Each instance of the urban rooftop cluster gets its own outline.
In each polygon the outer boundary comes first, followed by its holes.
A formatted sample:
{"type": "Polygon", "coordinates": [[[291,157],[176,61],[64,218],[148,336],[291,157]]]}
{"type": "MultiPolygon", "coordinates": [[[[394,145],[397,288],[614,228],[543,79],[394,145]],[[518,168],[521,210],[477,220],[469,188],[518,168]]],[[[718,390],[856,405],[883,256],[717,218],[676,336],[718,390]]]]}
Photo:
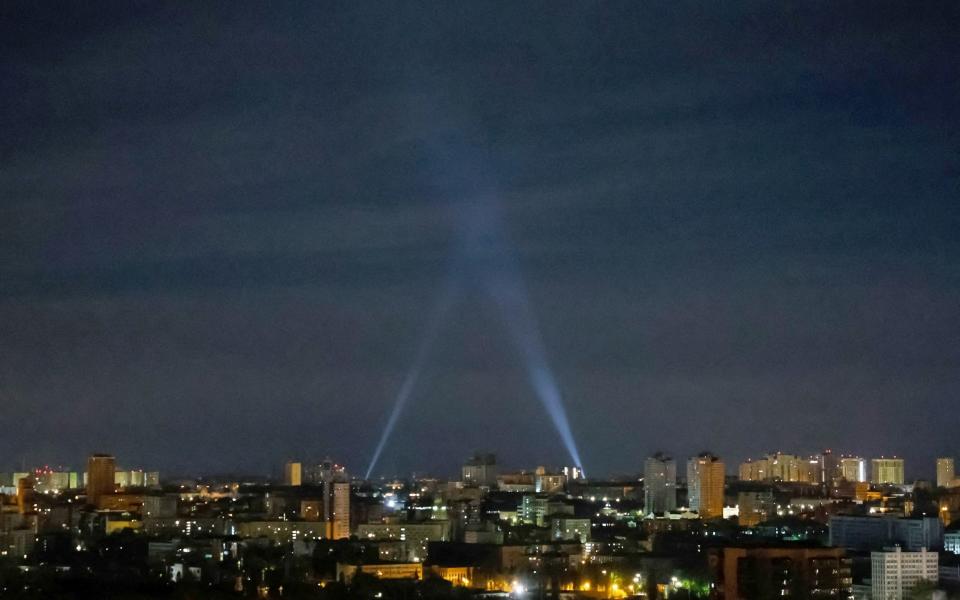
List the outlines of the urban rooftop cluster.
{"type": "Polygon", "coordinates": [[[409,593],[523,598],[547,594],[586,598],[904,598],[913,593],[960,593],[960,485],[950,456],[936,460],[937,481],[905,480],[903,458],[866,458],[823,452],[813,456],[774,453],[740,463],[736,476],[728,475],[723,459],[708,451],[687,459],[682,473],[673,457],[661,452],[647,458],[636,476],[605,480],[587,479],[577,467],[502,471],[494,453],[477,453],[464,461],[459,478],[360,479],[334,460],[287,461],[275,477],[164,479],[155,471],[119,468],[113,455],[90,455],[85,471],[43,468],[0,475],[0,593],[50,593],[101,586],[147,597],[163,597],[201,588],[207,596],[406,598],[409,593]]]}

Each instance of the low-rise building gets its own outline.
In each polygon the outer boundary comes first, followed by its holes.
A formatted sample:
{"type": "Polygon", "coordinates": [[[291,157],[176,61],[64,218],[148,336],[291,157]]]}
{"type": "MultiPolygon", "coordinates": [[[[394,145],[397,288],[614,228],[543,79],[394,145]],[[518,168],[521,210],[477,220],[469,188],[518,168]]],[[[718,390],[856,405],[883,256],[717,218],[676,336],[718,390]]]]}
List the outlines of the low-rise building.
{"type": "Polygon", "coordinates": [[[955,531],[951,531],[944,533],[944,551],[959,555],[960,555],[960,530],[955,531]]]}
{"type": "Polygon", "coordinates": [[[553,540],[564,541],[572,541],[589,542],[591,538],[591,520],[588,518],[579,518],[568,516],[555,516],[551,518],[551,536],[553,540]]]}
{"type": "Polygon", "coordinates": [[[375,576],[380,579],[402,579],[419,580],[423,578],[423,564],[418,562],[402,563],[365,564],[359,565],[337,563],[337,579],[349,583],[353,580],[357,573],[363,573],[375,576]]]}
{"type": "Polygon", "coordinates": [[[360,524],[357,529],[358,539],[365,540],[387,542],[400,542],[397,558],[410,561],[421,560],[426,556],[428,543],[433,542],[450,540],[450,521],[437,521],[392,523],[376,523],[360,524]]]}
{"type": "Polygon", "coordinates": [[[270,520],[271,521],[249,521],[236,523],[236,535],[247,538],[264,537],[278,543],[289,543],[297,540],[308,539],[318,539],[327,537],[327,527],[325,522],[304,521],[270,520]]]}
{"type": "Polygon", "coordinates": [[[935,517],[911,518],[904,518],[877,516],[859,516],[835,515],[829,519],[829,545],[861,550],[874,550],[898,544],[906,550],[914,551],[924,548],[936,550],[943,547],[944,537],[942,522],[935,517]]]}

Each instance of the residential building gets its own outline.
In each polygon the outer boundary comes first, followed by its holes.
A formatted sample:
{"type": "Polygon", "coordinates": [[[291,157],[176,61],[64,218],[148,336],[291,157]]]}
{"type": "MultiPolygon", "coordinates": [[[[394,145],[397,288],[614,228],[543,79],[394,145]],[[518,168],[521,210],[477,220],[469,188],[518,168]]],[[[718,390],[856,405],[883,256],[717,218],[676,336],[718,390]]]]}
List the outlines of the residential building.
{"type": "Polygon", "coordinates": [[[301,486],[303,481],[302,472],[302,463],[291,461],[285,464],[284,469],[284,485],[291,486],[301,486]]]}
{"type": "Polygon", "coordinates": [[[850,561],[843,548],[799,547],[762,547],[736,547],[712,548],[708,550],[717,596],[725,600],[753,600],[784,597],[797,598],[823,598],[847,600],[851,595],[852,582],[850,561]]]}
{"type": "Polygon", "coordinates": [[[325,485],[332,486],[332,501],[328,515],[328,522],[330,525],[330,532],[329,536],[333,539],[342,539],[350,537],[350,496],[351,490],[349,482],[333,482],[325,485]]]}
{"type": "Polygon", "coordinates": [[[746,481],[776,481],[814,483],[820,483],[822,478],[820,457],[803,458],[799,456],[779,453],[769,454],[758,460],[749,460],[741,464],[739,470],[739,479],[746,481]]]}
{"type": "Polygon", "coordinates": [[[943,537],[944,541],[944,551],[959,555],[960,555],[960,530],[945,532],[943,537]]]}
{"type": "Polygon", "coordinates": [[[451,528],[449,521],[436,520],[423,522],[390,523],[386,524],[380,523],[360,524],[357,529],[357,535],[360,540],[366,540],[386,542],[398,542],[397,547],[396,559],[416,562],[424,559],[427,555],[427,544],[432,541],[449,541],[451,528]]]}
{"type": "Polygon", "coordinates": [[[495,454],[489,453],[477,453],[462,466],[462,479],[465,485],[480,486],[492,486],[496,484],[497,480],[497,467],[495,454]]]}
{"type": "Polygon", "coordinates": [[[956,484],[956,476],[954,459],[949,457],[937,458],[936,466],[937,484],[938,487],[954,487],[956,484]]]}
{"type": "Polygon", "coordinates": [[[840,478],[850,482],[868,482],[868,477],[866,461],[863,457],[844,456],[839,459],[839,472],[840,478]]]}
{"type": "Polygon", "coordinates": [[[583,543],[591,541],[591,522],[589,518],[579,518],[567,516],[556,516],[550,518],[551,524],[551,539],[561,541],[579,541],[583,543]]]}
{"type": "Polygon", "coordinates": [[[546,468],[541,466],[536,469],[534,478],[535,484],[534,488],[536,493],[544,493],[551,494],[562,493],[566,487],[566,476],[561,473],[549,473],[546,468]]]}
{"type": "Polygon", "coordinates": [[[904,551],[898,546],[894,548],[871,552],[871,590],[873,600],[902,600],[909,597],[908,593],[921,581],[937,582],[939,573],[938,564],[938,554],[924,549],[917,551],[904,551]]]}
{"type": "Polygon", "coordinates": [[[746,527],[751,527],[759,524],[765,521],[770,515],[775,513],[775,503],[772,491],[768,490],[761,491],[742,491],[738,493],[737,501],[737,505],[739,509],[739,525],[746,527]]]}
{"type": "Polygon", "coordinates": [[[877,516],[863,516],[833,515],[829,521],[829,545],[859,550],[876,550],[887,546],[898,545],[909,551],[915,551],[924,548],[935,550],[944,547],[944,530],[942,522],[937,517],[904,518],[877,516]]]}
{"type": "Polygon", "coordinates": [[[698,512],[702,519],[722,517],[724,498],[725,470],[724,463],[716,456],[708,452],[705,452],[688,460],[687,468],[688,494],[690,509],[698,512]]]}
{"type": "Polygon", "coordinates": [[[521,500],[518,510],[518,519],[520,522],[534,525],[542,527],[546,524],[549,500],[545,496],[528,495],[524,495],[521,500]]]}
{"type": "Polygon", "coordinates": [[[114,493],[116,488],[115,477],[116,464],[113,456],[105,454],[94,454],[88,458],[86,490],[87,504],[97,506],[102,496],[114,493]]]}
{"type": "Polygon", "coordinates": [[[644,510],[646,514],[654,513],[659,514],[671,511],[676,508],[676,463],[673,458],[659,452],[646,459],[644,473],[644,510]]]}
{"type": "Polygon", "coordinates": [[[880,485],[886,484],[901,485],[904,483],[904,459],[894,457],[890,458],[880,457],[871,460],[871,474],[870,483],[880,485]]]}

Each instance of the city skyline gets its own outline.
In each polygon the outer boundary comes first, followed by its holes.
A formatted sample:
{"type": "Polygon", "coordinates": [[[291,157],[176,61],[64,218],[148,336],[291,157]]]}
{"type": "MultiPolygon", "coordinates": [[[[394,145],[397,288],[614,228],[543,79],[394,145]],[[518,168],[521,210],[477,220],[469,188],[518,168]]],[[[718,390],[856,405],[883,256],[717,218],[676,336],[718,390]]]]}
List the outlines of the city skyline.
{"type": "MultiPolygon", "coordinates": [[[[747,481],[774,481],[819,483],[828,481],[831,475],[820,475],[828,470],[835,477],[878,484],[889,483],[901,485],[922,481],[937,486],[950,485],[955,479],[954,456],[938,456],[931,465],[912,465],[896,455],[863,456],[852,453],[833,453],[832,449],[811,453],[786,454],[779,451],[746,456],[742,461],[707,450],[678,458],[659,449],[644,457],[633,471],[613,472],[600,472],[588,478],[593,481],[617,480],[628,481],[645,481],[652,474],[658,486],[668,481],[685,481],[683,465],[705,455],[721,460],[726,477],[747,481]],[[878,468],[878,464],[899,462],[899,479],[888,481],[878,468]],[[785,460],[782,470],[765,474],[760,464],[777,459],[785,460]],[[801,463],[817,463],[816,472],[806,472],[790,462],[795,459],[801,463]],[[843,466],[843,461],[858,460],[860,467],[853,471],[843,466]],[[665,477],[665,473],[672,473],[672,477],[665,477]]],[[[584,480],[589,479],[572,465],[515,461],[503,462],[500,454],[495,452],[474,453],[471,457],[467,452],[457,462],[457,467],[447,472],[414,469],[408,472],[380,473],[364,478],[359,464],[353,472],[345,462],[334,462],[329,455],[314,457],[302,454],[275,458],[269,469],[260,471],[235,468],[218,471],[185,471],[165,472],[165,476],[188,479],[244,476],[281,482],[321,480],[317,470],[329,469],[350,475],[339,475],[353,481],[378,481],[424,477],[455,479],[459,472],[467,483],[473,481],[473,476],[467,475],[463,466],[484,456],[499,468],[511,472],[532,474],[543,468],[562,474],[572,469],[584,480]]],[[[17,464],[0,463],[0,473],[11,475],[15,473],[32,474],[70,472],[87,475],[81,464],[62,461],[55,463],[30,463],[23,461],[17,464]]],[[[156,472],[152,464],[131,466],[125,462],[116,465],[117,473],[156,472]]],[[[114,455],[94,452],[90,457],[105,456],[116,462],[114,455]]]]}

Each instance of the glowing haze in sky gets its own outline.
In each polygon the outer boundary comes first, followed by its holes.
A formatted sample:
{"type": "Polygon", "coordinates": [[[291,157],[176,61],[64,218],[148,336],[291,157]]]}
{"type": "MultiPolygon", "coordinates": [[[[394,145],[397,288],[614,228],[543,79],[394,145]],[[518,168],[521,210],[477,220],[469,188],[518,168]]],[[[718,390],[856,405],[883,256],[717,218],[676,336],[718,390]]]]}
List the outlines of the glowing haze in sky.
{"type": "Polygon", "coordinates": [[[444,288],[431,314],[430,320],[417,348],[414,358],[398,392],[388,419],[365,474],[366,479],[370,478],[405,406],[413,392],[425,367],[441,326],[453,303],[457,290],[456,280],[452,278],[444,288]]]}
{"type": "Polygon", "coordinates": [[[298,2],[282,3],[44,2],[9,0],[0,15],[0,472],[46,464],[80,467],[89,453],[111,451],[122,464],[181,474],[274,473],[286,459],[331,456],[355,472],[451,474],[471,449],[494,450],[511,468],[586,459],[592,477],[638,474],[642,457],[661,449],[681,458],[709,448],[731,466],[770,450],[904,456],[908,477],[933,477],[936,457],[957,455],[955,412],[960,383],[960,58],[958,2],[649,2],[471,3],[298,2]],[[458,290],[443,314],[444,286],[458,290]]]}
{"type": "Polygon", "coordinates": [[[438,183],[451,196],[450,207],[456,214],[456,230],[451,275],[439,299],[417,349],[414,360],[402,383],[385,427],[366,472],[366,479],[371,476],[405,406],[416,387],[442,325],[466,276],[496,303],[532,390],[547,412],[573,464],[583,471],[583,465],[556,379],[548,361],[536,317],[528,295],[516,254],[510,242],[501,204],[490,174],[483,166],[482,154],[466,145],[455,132],[427,143],[434,160],[434,172],[438,174],[438,183]]]}
{"type": "Polygon", "coordinates": [[[493,246],[492,260],[482,263],[482,272],[485,291],[493,298],[499,307],[510,335],[518,350],[532,388],[548,414],[574,464],[583,471],[583,464],[572,432],[556,378],[549,364],[535,315],[532,308],[517,260],[506,239],[497,204],[493,200],[489,202],[479,203],[477,209],[490,211],[490,218],[476,221],[492,227],[484,236],[493,246]]]}

